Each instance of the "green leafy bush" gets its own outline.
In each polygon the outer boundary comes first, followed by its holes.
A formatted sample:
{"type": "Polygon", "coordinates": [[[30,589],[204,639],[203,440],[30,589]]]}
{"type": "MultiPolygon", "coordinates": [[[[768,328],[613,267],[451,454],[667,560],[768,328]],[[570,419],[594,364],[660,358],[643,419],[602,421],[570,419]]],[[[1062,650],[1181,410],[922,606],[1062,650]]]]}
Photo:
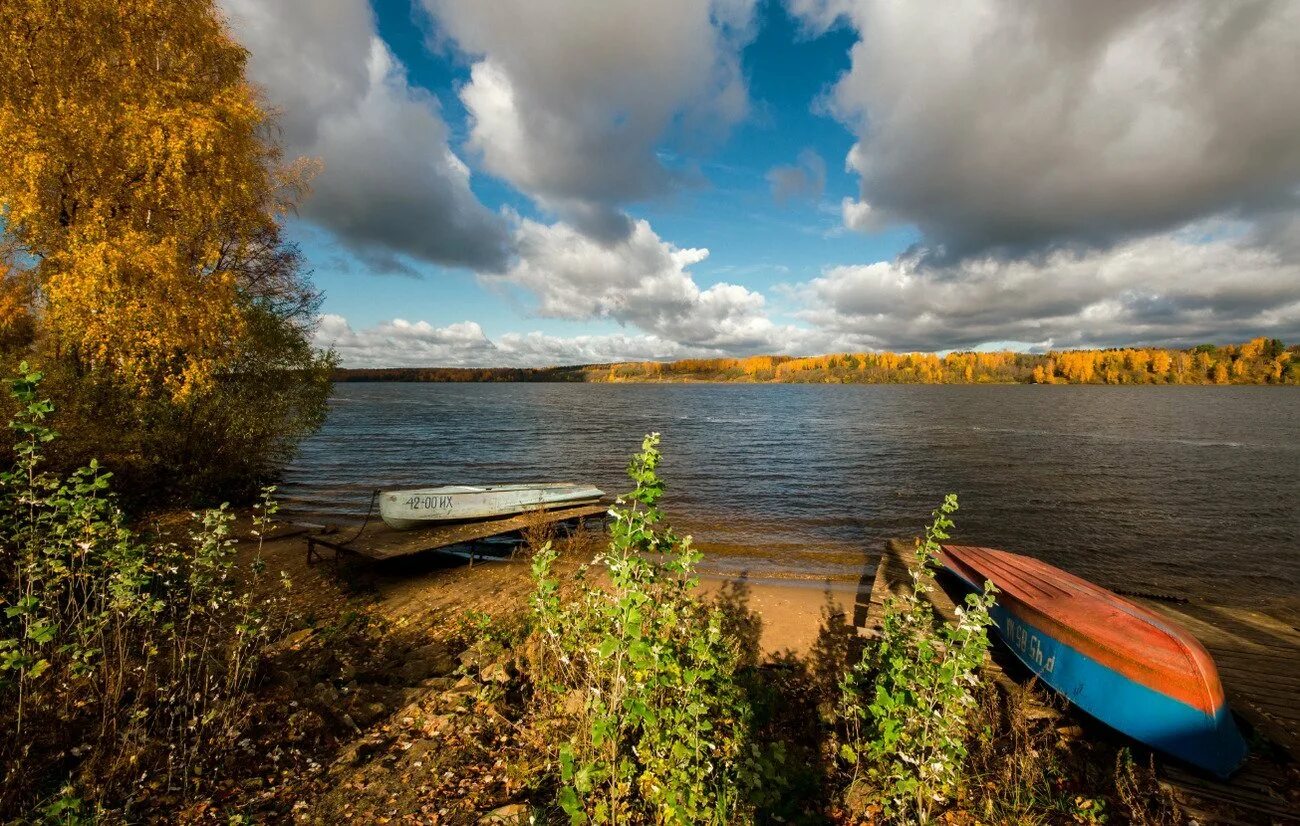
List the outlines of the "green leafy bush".
{"type": "Polygon", "coordinates": [[[852,768],[849,802],[856,809],[864,802],[878,805],[886,815],[908,822],[927,822],[934,808],[951,798],[962,783],[972,718],[978,706],[979,671],[988,647],[989,608],[994,604],[996,589],[989,583],[982,594],[968,594],[964,607],[958,606],[955,626],[938,621],[926,594],[934,589],[934,571],[940,544],[953,524],[950,517],[958,508],[956,495],[949,494],[916,546],[912,590],[886,602],[881,638],[864,650],[862,659],[841,682],[840,717],[847,731],[840,755],[852,768]]]}
{"type": "Polygon", "coordinates": [[[299,441],[324,423],[334,357],[313,350],[306,334],[298,334],[290,323],[261,315],[252,316],[260,338],[245,343],[250,350],[235,370],[217,377],[212,386],[181,401],[137,392],[103,371],[90,370],[41,353],[46,391],[59,407],[61,438],[49,447],[49,465],[64,472],[94,459],[114,473],[114,488],[129,511],[140,512],[165,504],[186,507],[232,500],[243,503],[254,500],[260,487],[272,481],[296,451],[299,441]]]}
{"type": "MultiPolygon", "coordinates": [[[[257,656],[274,629],[279,598],[257,601],[247,581],[236,578],[231,513],[226,506],[196,515],[187,542],[146,541],[129,528],[110,491],[110,476],[94,462],[63,479],[42,469],[45,447],[58,436],[47,423],[54,406],[40,396],[41,375],[26,367],[10,388],[19,410],[10,426],[16,435],[14,468],[0,475],[0,627],[0,820],[35,805],[46,791],[73,775],[78,793],[94,801],[120,800],[141,777],[155,779],[184,798],[239,736],[247,713],[244,698],[255,671],[257,656]]],[[[276,509],[267,489],[254,521],[261,532],[276,509]]],[[[49,805],[66,815],[78,797],[68,790],[49,805]]]]}
{"type": "Polygon", "coordinates": [[[574,823],[668,822],[673,823],[728,823],[744,817],[746,791],[753,784],[760,750],[749,740],[751,709],[737,677],[739,658],[736,644],[724,634],[722,613],[698,597],[695,567],[700,557],[689,540],[664,527],[658,503],[665,489],[656,472],[660,459],[658,434],[650,434],[627,468],[635,487],[612,507],[609,548],[579,572],[576,596],[564,599],[552,572],[555,554],[548,542],[534,557],[535,684],[542,715],[553,718],[565,736],[553,751],[560,782],[558,802],[574,823]]]}

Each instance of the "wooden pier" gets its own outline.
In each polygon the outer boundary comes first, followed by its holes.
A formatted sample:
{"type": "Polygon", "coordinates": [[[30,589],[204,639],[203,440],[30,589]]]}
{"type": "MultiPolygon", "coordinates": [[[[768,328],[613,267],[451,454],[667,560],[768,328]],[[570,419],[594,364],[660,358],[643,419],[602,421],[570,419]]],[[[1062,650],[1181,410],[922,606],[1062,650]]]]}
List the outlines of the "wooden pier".
{"type": "Polygon", "coordinates": [[[462,546],[468,549],[465,553],[472,563],[475,558],[491,558],[486,554],[475,554],[481,542],[494,538],[516,534],[535,527],[568,523],[580,524],[604,515],[610,506],[606,502],[533,511],[502,518],[445,524],[430,527],[399,531],[390,528],[377,518],[367,522],[360,528],[338,527],[327,533],[310,534],[307,538],[308,563],[324,558],[319,549],[330,549],[335,560],[344,555],[354,555],[380,561],[431,551],[446,551],[462,546]]]}
{"type": "Polygon", "coordinates": [[[1189,629],[1214,657],[1229,704],[1236,715],[1288,756],[1293,763],[1290,774],[1276,763],[1253,754],[1241,771],[1225,784],[1170,765],[1162,767],[1162,775],[1192,815],[1204,814],[1204,803],[1224,804],[1283,822],[1300,824],[1300,796],[1287,801],[1279,796],[1284,791],[1299,794],[1300,775],[1293,762],[1300,758],[1300,636],[1295,628],[1257,612],[1192,602],[1176,603],[1137,597],[1137,601],[1189,629]]]}
{"type": "MultiPolygon", "coordinates": [[[[1226,783],[1169,763],[1157,763],[1161,780],[1185,814],[1204,823],[1249,824],[1300,823],[1300,802],[1295,797],[1299,775],[1294,762],[1300,757],[1300,631],[1257,612],[1185,601],[1130,597],[1189,629],[1214,656],[1231,709],[1271,745],[1280,760],[1253,749],[1244,766],[1226,783]]],[[[874,636],[880,632],[885,600],[912,588],[911,568],[916,564],[911,544],[892,539],[879,559],[869,593],[860,595],[855,617],[862,632],[874,636]]],[[[987,673],[1007,690],[1024,691],[994,656],[987,665],[987,673]]],[[[937,612],[946,622],[954,619],[952,600],[938,587],[929,596],[937,612]]],[[[1038,703],[1040,713],[1050,715],[1053,710],[1038,703]]]]}

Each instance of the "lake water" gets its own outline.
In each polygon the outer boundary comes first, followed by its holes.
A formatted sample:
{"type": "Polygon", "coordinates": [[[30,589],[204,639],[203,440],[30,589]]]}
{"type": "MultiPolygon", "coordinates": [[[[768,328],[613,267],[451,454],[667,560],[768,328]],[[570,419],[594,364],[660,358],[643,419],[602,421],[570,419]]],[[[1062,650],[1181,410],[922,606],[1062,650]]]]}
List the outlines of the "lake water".
{"type": "Polygon", "coordinates": [[[675,526],[696,536],[711,568],[766,577],[857,579],[864,571],[864,551],[876,551],[885,538],[916,534],[947,491],[961,497],[954,539],[1034,555],[1111,587],[1188,593],[1203,599],[1292,611],[1300,601],[1300,389],[1260,387],[952,386],[670,384],[472,384],[338,383],[325,428],[304,443],[281,488],[289,511],[336,519],[362,514],[375,487],[554,480],[593,482],[612,494],[628,487],[622,470],[646,431],[662,432],[668,511],[675,526]]]}

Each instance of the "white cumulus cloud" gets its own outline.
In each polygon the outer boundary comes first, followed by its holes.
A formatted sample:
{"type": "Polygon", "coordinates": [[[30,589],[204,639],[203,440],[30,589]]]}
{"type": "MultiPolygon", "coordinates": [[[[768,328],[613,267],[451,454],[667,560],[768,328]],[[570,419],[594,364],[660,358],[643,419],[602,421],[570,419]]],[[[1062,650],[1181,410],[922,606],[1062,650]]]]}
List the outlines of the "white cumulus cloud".
{"type": "Polygon", "coordinates": [[[724,348],[688,345],[645,333],[558,336],[535,332],[522,333],[510,332],[490,340],[477,322],[467,321],[436,327],[428,323],[396,319],[355,330],[343,316],[327,315],[321,317],[315,342],[318,347],[335,349],[344,367],[355,368],[379,367],[538,367],[615,362],[727,356],[733,354],[724,348]]]}
{"type": "Polygon", "coordinates": [[[994,256],[975,256],[939,266],[913,255],[867,265],[834,267],[802,287],[808,305],[803,316],[826,332],[853,338],[880,349],[929,350],[970,347],[1001,341],[1044,342],[1054,347],[1115,346],[1139,343],[1185,346],[1203,342],[1239,341],[1261,334],[1293,340],[1300,336],[1300,262],[1242,232],[1242,228],[1211,223],[1125,242],[1108,249],[1059,249],[1010,261],[994,256]]]}
{"type": "Polygon", "coordinates": [[[747,92],[738,53],[749,36],[754,0],[601,0],[461,2],[457,0],[423,0],[439,31],[474,60],[470,79],[459,93],[472,118],[470,147],[482,157],[485,167],[592,235],[614,239],[631,229],[621,206],[670,190],[679,174],[663,165],[659,151],[665,143],[692,143],[704,135],[722,133],[747,112],[747,92]]]}
{"type": "Polygon", "coordinates": [[[775,325],[768,317],[765,296],[740,285],[721,283],[701,289],[688,268],[706,259],[708,249],[679,248],[659,237],[646,220],[633,220],[630,232],[620,240],[609,242],[597,240],[564,223],[548,225],[521,218],[514,238],[518,259],[504,275],[483,277],[489,283],[506,283],[521,286],[536,297],[539,316],[572,319],[608,318],[633,326],[649,334],[687,346],[731,351],[786,350],[801,345],[802,330],[775,325]]]}

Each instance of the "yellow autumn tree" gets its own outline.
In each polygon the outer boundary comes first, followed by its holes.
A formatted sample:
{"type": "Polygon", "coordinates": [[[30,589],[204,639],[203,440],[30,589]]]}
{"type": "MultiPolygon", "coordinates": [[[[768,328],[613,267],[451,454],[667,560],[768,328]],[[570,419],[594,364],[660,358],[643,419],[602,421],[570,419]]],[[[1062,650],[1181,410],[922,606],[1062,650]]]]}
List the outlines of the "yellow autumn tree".
{"type": "Polygon", "coordinates": [[[28,271],[14,264],[12,243],[0,247],[0,350],[10,350],[24,345],[31,341],[34,329],[33,306],[33,292],[28,271]]]}
{"type": "Polygon", "coordinates": [[[1209,377],[1209,371],[1213,365],[1213,361],[1208,353],[1202,350],[1199,350],[1194,353],[1193,360],[1193,367],[1195,374],[1195,379],[1197,383],[1204,383],[1209,377]]]}
{"type": "Polygon", "coordinates": [[[178,397],[204,388],[238,360],[247,329],[239,264],[258,254],[276,230],[283,181],[276,146],[265,139],[267,119],[244,75],[245,51],[228,37],[211,3],[164,0],[26,0],[7,6],[0,25],[0,196],[6,212],[6,229],[37,262],[34,273],[42,293],[44,330],[59,351],[77,358],[87,369],[107,369],[142,390],[161,388],[178,397]]]}
{"type": "Polygon", "coordinates": [[[741,368],[745,374],[751,377],[755,377],[761,374],[770,374],[774,371],[775,367],[774,359],[770,356],[753,356],[740,361],[741,368]]]}
{"type": "Polygon", "coordinates": [[[1286,366],[1286,360],[1280,357],[1269,362],[1267,366],[1269,379],[1273,382],[1281,382],[1286,366]]]}
{"type": "MultiPolygon", "coordinates": [[[[92,415],[148,415],[215,424],[212,399],[235,392],[225,385],[272,371],[298,373],[320,367],[307,342],[319,299],[299,270],[296,251],[281,241],[278,219],[302,190],[302,168],[282,165],[271,124],[244,72],[247,53],[232,40],[211,0],[25,0],[4,4],[0,20],[0,208],[6,240],[21,252],[39,352],[85,385],[96,384],[100,409],[92,415]],[[128,393],[143,401],[173,404],[144,411],[103,410],[107,393],[128,393]]],[[[299,416],[311,398],[269,399],[267,415],[299,416]]],[[[258,424],[226,421],[218,427],[231,434],[258,424]]],[[[141,457],[151,448],[138,442],[128,452],[141,457]]]]}
{"type": "Polygon", "coordinates": [[[1173,361],[1169,352],[1164,350],[1158,350],[1151,356],[1151,372],[1155,378],[1162,381],[1166,379],[1170,371],[1173,361]]]}
{"type": "Polygon", "coordinates": [[[1268,340],[1262,336],[1240,345],[1239,350],[1239,357],[1247,362],[1260,359],[1268,345],[1268,340]]]}

